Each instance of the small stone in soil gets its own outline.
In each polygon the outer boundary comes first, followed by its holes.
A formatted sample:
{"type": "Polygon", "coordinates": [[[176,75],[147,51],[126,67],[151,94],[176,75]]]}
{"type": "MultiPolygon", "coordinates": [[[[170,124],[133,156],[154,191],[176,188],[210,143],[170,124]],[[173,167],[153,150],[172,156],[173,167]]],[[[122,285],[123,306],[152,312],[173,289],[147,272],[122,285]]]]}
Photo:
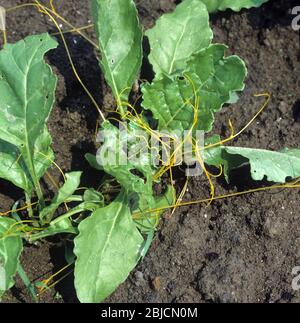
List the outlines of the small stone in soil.
{"type": "Polygon", "coordinates": [[[142,272],[140,271],[136,271],[134,275],[135,281],[134,279],[134,284],[138,287],[144,284],[145,282],[144,276],[142,272]]]}

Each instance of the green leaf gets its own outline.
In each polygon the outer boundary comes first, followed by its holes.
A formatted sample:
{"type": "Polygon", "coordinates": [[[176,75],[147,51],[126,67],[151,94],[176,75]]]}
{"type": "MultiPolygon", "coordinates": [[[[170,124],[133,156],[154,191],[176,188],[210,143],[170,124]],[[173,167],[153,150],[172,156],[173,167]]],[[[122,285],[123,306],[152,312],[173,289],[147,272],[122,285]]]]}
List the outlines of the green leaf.
{"type": "Polygon", "coordinates": [[[0,53],[0,153],[4,160],[3,164],[0,168],[0,176],[12,181],[15,184],[30,193],[34,187],[38,187],[38,181],[45,171],[51,164],[53,157],[53,153],[50,148],[51,138],[45,126],[54,102],[54,95],[56,84],[56,78],[52,72],[50,67],[44,62],[43,57],[49,50],[57,47],[57,42],[47,34],[30,36],[12,45],[8,43],[0,53]],[[12,164],[14,169],[12,174],[4,174],[12,168],[12,164]]]}
{"type": "MultiPolygon", "coordinates": [[[[20,188],[28,192],[32,191],[33,185],[29,172],[27,167],[24,161],[18,148],[15,146],[7,142],[0,139],[0,177],[9,181],[20,188]]],[[[34,159],[33,159],[36,172],[37,178],[41,178],[49,167],[54,159],[54,154],[50,146],[52,141],[50,135],[46,128],[43,133],[38,139],[35,146],[34,159]]]]}
{"type": "Polygon", "coordinates": [[[214,120],[214,113],[220,110],[224,103],[228,102],[233,92],[244,90],[244,82],[247,72],[244,62],[239,57],[235,56],[224,57],[227,46],[220,44],[214,44],[196,54],[188,61],[186,72],[181,76],[176,76],[173,80],[168,77],[164,77],[160,80],[154,80],[152,84],[147,84],[142,88],[143,96],[143,107],[153,113],[153,117],[158,120],[158,126],[159,130],[181,130],[179,131],[189,130],[193,124],[195,111],[191,103],[195,104],[194,88],[199,99],[200,104],[198,108],[196,130],[203,130],[207,132],[211,131],[214,120]]]}
{"type": "Polygon", "coordinates": [[[44,175],[47,170],[52,164],[55,159],[54,153],[53,152],[51,148],[52,140],[50,133],[49,133],[47,128],[45,125],[44,131],[37,139],[35,143],[34,153],[33,158],[34,165],[37,178],[39,179],[44,175]]]}
{"type": "MultiPolygon", "coordinates": [[[[205,163],[208,165],[212,166],[219,167],[223,164],[224,161],[222,157],[222,147],[221,145],[217,145],[210,148],[204,149],[204,154],[203,158],[205,163]]],[[[218,143],[222,140],[221,139],[219,135],[214,135],[205,140],[205,146],[213,145],[218,143]]]]}
{"type": "Polygon", "coordinates": [[[76,191],[80,184],[80,179],[82,172],[72,172],[66,174],[66,180],[64,184],[59,190],[57,194],[51,202],[51,204],[43,209],[40,213],[40,218],[42,222],[47,221],[45,222],[50,222],[52,219],[55,212],[61,204],[62,204],[76,191]]]}
{"type": "Polygon", "coordinates": [[[0,217],[0,297],[9,289],[15,284],[13,279],[17,271],[18,266],[19,262],[19,258],[23,248],[22,241],[20,237],[16,232],[17,226],[16,227],[17,222],[10,218],[0,217]]]}
{"type": "Polygon", "coordinates": [[[225,103],[229,104],[233,104],[237,103],[239,99],[239,94],[238,96],[237,92],[231,92],[229,100],[225,103]]]}
{"type": "Polygon", "coordinates": [[[224,166],[223,170],[225,179],[226,179],[227,183],[230,183],[230,174],[232,170],[239,168],[243,166],[249,165],[249,160],[241,155],[234,155],[227,153],[225,148],[222,147],[222,150],[221,157],[223,161],[222,163],[224,166]]]}
{"type": "MultiPolygon", "coordinates": [[[[86,200],[80,204],[75,207],[71,209],[66,213],[52,220],[49,226],[39,233],[30,235],[29,239],[28,239],[31,243],[38,240],[51,236],[58,234],[67,233],[74,234],[78,234],[78,230],[77,227],[73,226],[73,220],[71,221],[71,217],[76,215],[81,214],[88,212],[93,212],[103,207],[103,202],[99,201],[86,200]]],[[[79,217],[74,221],[78,223],[81,219],[80,215],[79,217]]]]}
{"type": "Polygon", "coordinates": [[[26,175],[26,167],[23,162],[22,166],[22,159],[18,160],[20,153],[17,148],[17,147],[7,142],[0,140],[0,161],[1,159],[0,168],[0,177],[7,180],[11,182],[15,185],[25,190],[29,186],[28,179],[26,175]]]}
{"type": "Polygon", "coordinates": [[[85,158],[88,162],[91,167],[98,170],[103,170],[103,168],[99,165],[97,161],[96,156],[89,153],[87,153],[86,155],[85,153],[85,158]]]}
{"type": "Polygon", "coordinates": [[[259,149],[232,147],[224,147],[222,157],[225,161],[225,174],[228,174],[229,170],[243,165],[249,163],[251,168],[251,175],[254,180],[263,180],[265,176],[268,181],[280,183],[285,183],[288,177],[292,179],[300,177],[300,149],[285,149],[281,152],[277,152],[259,149]]]}
{"type": "Polygon", "coordinates": [[[283,148],[285,149],[281,150],[281,153],[292,156],[293,157],[299,158],[300,160],[300,149],[294,148],[283,148]]]}
{"type": "Polygon", "coordinates": [[[140,250],[143,243],[143,239],[136,227],[132,219],[125,194],[121,194],[118,198],[107,207],[98,209],[89,217],[81,222],[79,226],[79,230],[80,234],[74,239],[75,247],[74,252],[77,257],[75,265],[75,286],[79,300],[84,303],[89,302],[94,303],[98,303],[104,300],[108,296],[126,279],[130,272],[136,265],[140,256],[140,250]]]}
{"type": "Polygon", "coordinates": [[[54,224],[50,224],[50,226],[45,230],[43,232],[48,234],[48,236],[52,236],[58,234],[63,233],[78,234],[78,232],[77,228],[72,225],[72,221],[68,218],[66,218],[54,224]]]}
{"type": "Polygon", "coordinates": [[[25,285],[33,300],[37,303],[39,302],[38,294],[35,287],[34,283],[31,283],[31,282],[24,269],[20,263],[18,265],[17,272],[23,283],[25,285]]]}
{"type": "Polygon", "coordinates": [[[166,210],[165,208],[169,207],[175,204],[176,196],[176,191],[172,186],[168,186],[167,191],[161,196],[155,198],[154,203],[150,206],[148,205],[144,206],[139,203],[139,207],[134,212],[141,213],[135,221],[136,224],[142,233],[148,233],[151,231],[155,230],[159,222],[161,216],[166,210]],[[151,210],[155,210],[158,209],[163,209],[158,211],[152,212],[148,212],[151,210]]]}
{"type": "MultiPolygon", "coordinates": [[[[115,178],[128,195],[132,211],[138,210],[143,212],[172,204],[175,196],[174,190],[169,188],[166,195],[156,198],[153,195],[153,170],[149,153],[150,152],[142,150],[148,145],[145,145],[146,137],[145,132],[138,132],[136,125],[129,123],[127,129],[119,130],[111,124],[107,122],[102,124],[103,138],[103,143],[96,159],[90,156],[89,159],[95,168],[101,167],[105,172],[115,178]],[[141,160],[134,160],[130,157],[133,153],[140,152],[141,160]],[[121,148],[124,143],[128,149],[127,155],[121,148]],[[136,140],[143,138],[141,146],[136,140]],[[172,198],[169,196],[173,194],[172,198]],[[113,156],[110,158],[107,156],[113,156]]],[[[139,223],[149,228],[146,224],[149,219],[148,213],[139,223]]],[[[151,225],[153,228],[153,223],[158,221],[154,217],[158,217],[164,212],[156,212],[152,218],[154,221],[151,225]]]]}
{"type": "MultiPolygon", "coordinates": [[[[115,178],[120,183],[121,187],[125,189],[127,193],[137,193],[142,194],[145,196],[152,196],[152,186],[153,182],[152,180],[153,174],[148,152],[144,156],[142,151],[141,153],[142,159],[136,159],[135,161],[129,156],[131,151],[135,148],[130,143],[131,140],[136,140],[137,138],[134,128],[129,128],[121,132],[120,130],[107,121],[102,124],[102,129],[104,136],[104,142],[102,145],[100,150],[97,155],[97,159],[98,163],[106,173],[115,178]],[[131,148],[128,153],[122,150],[123,144],[127,145],[127,147],[131,148]]],[[[141,147],[145,149],[145,144],[141,147]]]]}
{"type": "Polygon", "coordinates": [[[205,4],[206,4],[208,11],[211,13],[218,11],[223,11],[227,9],[231,9],[235,11],[239,11],[243,8],[247,8],[248,9],[254,7],[258,7],[267,2],[269,0],[200,0],[205,4]]]}
{"type": "Polygon", "coordinates": [[[129,123],[126,129],[121,130],[117,128],[109,122],[104,122],[101,128],[101,132],[103,139],[103,143],[97,153],[97,157],[90,155],[86,156],[92,167],[103,170],[107,174],[113,177],[127,193],[131,203],[142,209],[152,209],[156,202],[153,193],[153,169],[151,161],[151,157],[148,151],[145,143],[148,139],[144,131],[140,132],[135,124],[129,123]],[[136,155],[137,159],[131,158],[136,155]]]}
{"type": "Polygon", "coordinates": [[[126,129],[122,129],[122,131],[108,122],[104,122],[101,129],[103,132],[104,141],[100,149],[97,154],[97,162],[105,172],[114,178],[127,193],[130,201],[134,203],[138,201],[140,207],[151,209],[151,205],[155,205],[155,200],[153,196],[153,172],[149,152],[144,150],[148,146],[144,144],[147,140],[145,132],[138,132],[138,129],[132,124],[128,124],[126,129]],[[139,143],[137,140],[142,138],[144,139],[139,143]],[[137,159],[132,158],[136,155],[137,159]]]}
{"type": "Polygon", "coordinates": [[[209,19],[207,10],[204,4],[199,0],[186,0],[177,6],[173,13],[167,14],[158,19],[155,26],[146,32],[150,42],[151,52],[149,56],[149,60],[152,65],[158,79],[164,74],[170,75],[179,70],[185,69],[187,61],[191,55],[208,46],[212,39],[213,35],[209,25],[209,19]]]}
{"type": "Polygon", "coordinates": [[[139,21],[136,8],[133,0],[92,0],[92,14],[99,42],[100,49],[102,57],[100,63],[106,79],[111,88],[119,106],[121,105],[121,101],[127,101],[130,91],[140,69],[142,60],[142,30],[139,21]]]}
{"type": "Polygon", "coordinates": [[[103,195],[99,192],[93,189],[88,189],[84,192],[84,196],[83,198],[85,203],[92,203],[98,206],[98,207],[102,207],[105,205],[104,200],[104,199],[103,195]]]}

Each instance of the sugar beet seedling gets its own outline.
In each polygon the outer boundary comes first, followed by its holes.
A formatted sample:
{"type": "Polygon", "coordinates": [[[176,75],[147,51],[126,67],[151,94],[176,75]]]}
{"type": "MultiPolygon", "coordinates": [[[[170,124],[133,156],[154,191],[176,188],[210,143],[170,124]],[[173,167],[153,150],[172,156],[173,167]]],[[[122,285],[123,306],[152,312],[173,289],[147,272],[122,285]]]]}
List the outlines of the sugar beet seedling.
{"type": "MultiPolygon", "coordinates": [[[[112,117],[106,118],[99,129],[108,131],[112,136],[103,142],[96,157],[90,154],[86,156],[91,165],[109,176],[102,184],[111,191],[109,199],[95,189],[86,189],[82,195],[76,194],[80,182],[81,172],[72,172],[65,175],[65,182],[51,201],[45,201],[39,182],[54,161],[54,155],[51,149],[51,137],[46,126],[54,102],[56,83],[56,78],[51,69],[44,61],[45,53],[56,48],[57,42],[47,34],[29,36],[13,45],[7,44],[0,53],[0,177],[11,182],[24,191],[28,213],[25,218],[17,208],[0,218],[0,296],[15,284],[13,279],[17,271],[26,280],[19,260],[24,240],[31,243],[53,235],[66,234],[74,238],[75,286],[79,300],[83,302],[101,302],[123,282],[131,271],[148,250],[160,218],[165,210],[183,205],[211,201],[220,197],[214,196],[212,177],[206,165],[220,168],[228,181],[232,169],[249,163],[253,180],[265,179],[279,184],[264,189],[283,187],[295,188],[300,186],[298,180],[284,185],[288,178],[297,179],[300,175],[300,149],[287,149],[277,152],[249,148],[224,146],[228,141],[240,134],[243,130],[222,141],[218,135],[205,135],[205,149],[201,149],[195,135],[196,131],[211,132],[215,114],[227,103],[233,102],[244,88],[244,82],[247,72],[244,62],[236,55],[225,57],[226,45],[212,43],[213,34],[209,25],[209,12],[230,8],[237,11],[243,7],[257,6],[267,1],[229,1],[217,1],[211,2],[196,0],[184,0],[172,13],[163,15],[152,29],[143,32],[134,2],[130,0],[91,0],[92,12],[101,55],[100,66],[116,100],[120,123],[128,130],[121,134],[112,117]],[[211,196],[204,201],[181,203],[176,197],[174,188],[171,184],[163,195],[155,195],[154,186],[160,183],[162,175],[173,170],[176,160],[174,152],[170,154],[167,165],[154,166],[150,163],[141,164],[135,161],[124,164],[109,164],[102,162],[106,151],[111,145],[111,139],[115,140],[119,149],[125,140],[134,145],[131,140],[138,137],[144,140],[145,146],[150,146],[147,135],[155,136],[161,143],[165,131],[187,131],[190,135],[192,149],[211,186],[211,196]],[[131,104],[129,98],[132,87],[138,77],[143,57],[142,39],[148,37],[151,49],[148,59],[153,68],[154,79],[141,83],[142,105],[131,104]],[[62,212],[60,206],[71,202],[76,203],[75,207],[62,212]],[[38,200],[35,207],[31,208],[32,198],[37,196],[38,200]],[[112,194],[110,182],[117,183],[112,194]]],[[[39,10],[51,17],[58,28],[55,17],[60,18],[54,7],[48,8],[35,1],[39,10]]],[[[149,154],[142,152],[143,159],[149,162],[149,154]]],[[[177,137],[171,137],[172,142],[178,141],[177,137]]],[[[76,69],[68,52],[75,73],[76,69]]],[[[165,148],[162,144],[160,155],[165,148]]],[[[33,288],[27,280],[27,286],[33,288]]],[[[247,193],[241,192],[230,196],[247,193]]]]}

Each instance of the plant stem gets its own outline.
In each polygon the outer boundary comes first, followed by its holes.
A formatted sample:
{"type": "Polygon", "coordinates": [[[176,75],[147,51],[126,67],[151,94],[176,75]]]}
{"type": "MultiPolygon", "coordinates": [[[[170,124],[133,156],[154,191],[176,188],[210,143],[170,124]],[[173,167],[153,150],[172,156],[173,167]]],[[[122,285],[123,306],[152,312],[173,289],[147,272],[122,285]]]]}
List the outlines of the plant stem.
{"type": "Polygon", "coordinates": [[[65,200],[66,203],[75,202],[83,202],[83,197],[79,195],[73,195],[71,196],[65,200]]]}
{"type": "Polygon", "coordinates": [[[120,112],[122,120],[123,120],[123,116],[125,113],[123,106],[121,104],[117,106],[119,107],[118,108],[120,112]]]}
{"type": "Polygon", "coordinates": [[[31,197],[29,193],[25,192],[26,204],[28,212],[29,217],[32,218],[33,218],[33,211],[31,203],[31,197]]]}
{"type": "Polygon", "coordinates": [[[31,244],[32,243],[36,241],[39,240],[56,235],[57,234],[72,234],[76,235],[78,234],[78,230],[74,228],[70,229],[62,229],[54,231],[47,231],[31,235],[28,240],[31,244]]]}
{"type": "Polygon", "coordinates": [[[26,153],[28,157],[28,159],[26,163],[28,168],[36,191],[40,206],[40,209],[42,209],[46,206],[45,205],[43,194],[38,177],[37,177],[33,159],[34,153],[35,152],[31,151],[30,146],[28,139],[28,135],[26,132],[26,153]]]}
{"type": "Polygon", "coordinates": [[[65,219],[69,218],[74,215],[82,212],[86,211],[86,208],[83,206],[79,205],[79,206],[71,210],[67,213],[53,220],[50,224],[51,226],[55,225],[61,221],[65,219]]]}
{"type": "Polygon", "coordinates": [[[55,227],[55,226],[59,224],[59,222],[69,218],[74,215],[82,212],[86,211],[86,209],[85,205],[79,205],[65,214],[51,221],[50,226],[42,232],[35,234],[31,235],[29,238],[29,242],[31,243],[37,240],[38,240],[51,236],[58,234],[63,233],[77,234],[79,232],[74,228],[62,228],[62,229],[55,227]]]}
{"type": "Polygon", "coordinates": [[[45,203],[43,193],[39,182],[38,180],[35,186],[36,191],[38,198],[40,206],[41,210],[42,209],[45,207],[45,203]]]}

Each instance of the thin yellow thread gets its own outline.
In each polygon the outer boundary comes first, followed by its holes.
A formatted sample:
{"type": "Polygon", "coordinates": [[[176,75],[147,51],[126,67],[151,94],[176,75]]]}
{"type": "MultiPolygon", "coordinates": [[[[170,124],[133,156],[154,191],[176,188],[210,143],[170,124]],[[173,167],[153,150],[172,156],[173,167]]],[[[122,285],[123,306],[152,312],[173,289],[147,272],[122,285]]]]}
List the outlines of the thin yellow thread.
{"type": "MultiPolygon", "coordinates": [[[[227,195],[214,196],[213,200],[217,200],[234,197],[264,191],[274,190],[275,189],[300,188],[300,184],[296,184],[300,182],[300,178],[295,182],[283,184],[277,184],[267,187],[262,187],[234,193],[226,194],[227,195]]],[[[193,205],[210,202],[212,198],[207,198],[205,199],[201,199],[193,201],[180,203],[178,206],[188,206],[193,205]]],[[[176,204],[170,206],[149,210],[142,213],[146,213],[159,212],[165,210],[167,210],[176,206],[176,204]]],[[[137,212],[133,214],[134,217],[142,214],[137,212]]]]}
{"type": "Polygon", "coordinates": [[[58,164],[53,160],[43,153],[39,151],[36,152],[41,155],[49,161],[58,169],[62,176],[64,180],[65,181],[66,181],[66,177],[64,173],[58,164]]]}
{"type": "Polygon", "coordinates": [[[39,294],[38,292],[38,296],[42,295],[43,294],[48,290],[50,290],[52,288],[56,285],[63,280],[74,271],[73,269],[71,270],[66,274],[64,275],[59,279],[48,286],[43,289],[45,290],[42,290],[39,294]]]}
{"type": "Polygon", "coordinates": [[[89,97],[96,108],[99,114],[103,121],[107,120],[106,119],[96,101],[90,92],[81,79],[73,62],[69,49],[62,31],[60,27],[55,19],[49,12],[50,10],[46,7],[44,7],[38,0],[34,0],[43,11],[43,13],[47,15],[52,21],[55,25],[59,32],[65,48],[72,70],[78,81],[81,85],[89,97]]]}
{"type": "MultiPolygon", "coordinates": [[[[44,7],[53,14],[60,20],[65,24],[69,26],[72,30],[76,32],[89,42],[89,43],[97,49],[99,50],[99,46],[89,38],[83,33],[81,33],[81,27],[79,28],[77,28],[74,26],[64,18],[57,13],[53,12],[54,11],[50,9],[45,6],[44,7]]],[[[27,4],[18,5],[7,9],[6,11],[9,12],[26,7],[37,7],[40,12],[40,6],[35,3],[25,3],[27,4]]],[[[94,25],[89,25],[92,26],[94,25]]]]}
{"type": "Polygon", "coordinates": [[[50,0],[50,5],[53,12],[57,14],[57,12],[53,2],[54,2],[54,0],[50,0]]]}
{"type": "Polygon", "coordinates": [[[199,148],[197,141],[195,144],[196,151],[196,155],[199,163],[202,168],[207,179],[209,183],[210,189],[211,198],[208,204],[209,205],[211,204],[214,198],[215,192],[215,188],[211,178],[210,174],[207,170],[205,166],[204,161],[200,153],[200,146],[199,148]]]}
{"type": "Polygon", "coordinates": [[[188,185],[189,181],[189,178],[187,178],[183,187],[175,204],[175,206],[172,211],[171,216],[173,215],[178,207],[178,206],[182,201],[187,190],[188,185]]]}
{"type": "MultiPolygon", "coordinates": [[[[77,27],[64,31],[63,30],[63,34],[73,33],[76,32],[78,33],[80,31],[89,29],[93,27],[95,25],[91,24],[90,25],[86,25],[81,27],[77,27]]],[[[61,34],[58,32],[54,32],[56,33],[51,33],[52,36],[56,36],[61,34]]]]}
{"type": "MultiPolygon", "coordinates": [[[[86,36],[79,31],[62,17],[47,7],[42,5],[38,0],[36,0],[35,3],[30,3],[17,6],[8,9],[7,12],[27,6],[34,6],[38,8],[38,10],[49,17],[55,25],[58,30],[64,44],[67,54],[69,60],[74,74],[77,79],[89,97],[96,108],[104,122],[105,118],[101,110],[96,101],[81,79],[76,69],[67,44],[62,31],[60,27],[54,18],[51,14],[51,13],[68,25],[72,28],[76,30],[79,34],[90,42],[91,42],[86,36]]],[[[99,48],[94,42],[93,44],[94,47],[99,48]]]]}
{"type": "MultiPolygon", "coordinates": [[[[48,278],[42,281],[43,284],[47,286],[49,283],[51,281],[62,272],[66,269],[70,267],[70,266],[74,264],[69,264],[67,265],[48,278]]],[[[40,287],[40,293],[41,293],[46,289],[51,288],[49,287],[40,287]]]]}
{"type": "Polygon", "coordinates": [[[209,173],[211,177],[216,178],[221,177],[223,173],[223,167],[224,166],[220,165],[220,170],[218,174],[212,174],[209,172],[207,173],[209,173]]]}
{"type": "Polygon", "coordinates": [[[6,216],[12,214],[10,213],[19,212],[27,209],[28,207],[37,205],[38,203],[39,202],[35,202],[33,203],[32,203],[21,208],[19,208],[15,210],[10,210],[6,212],[2,213],[0,213],[0,216],[6,216]]]}
{"type": "MultiPolygon", "coordinates": [[[[59,186],[51,175],[48,171],[46,171],[46,175],[50,181],[54,186],[57,190],[59,190],[59,186]]],[[[64,205],[67,212],[69,211],[69,207],[68,207],[67,203],[64,202],[64,205]]]]}
{"type": "Polygon", "coordinates": [[[20,231],[24,232],[25,233],[30,233],[34,231],[39,231],[44,229],[39,228],[35,228],[31,227],[31,231],[25,231],[25,228],[27,227],[21,226],[15,230],[15,231],[11,233],[11,232],[14,228],[15,227],[21,225],[19,224],[32,223],[36,221],[30,220],[22,220],[24,221],[20,221],[16,222],[10,226],[6,232],[4,233],[2,237],[5,238],[15,236],[19,236],[19,234],[16,234],[14,235],[15,232],[20,231]]]}
{"type": "MultiPolygon", "coordinates": [[[[195,86],[193,82],[189,76],[188,75],[184,75],[185,78],[189,81],[194,93],[195,101],[194,105],[189,101],[185,104],[189,104],[192,106],[194,113],[193,123],[187,135],[181,143],[177,146],[175,150],[172,154],[171,158],[178,153],[178,151],[183,148],[182,147],[184,144],[190,137],[198,121],[198,113],[200,101],[200,97],[197,95],[195,86]]],[[[170,163],[171,159],[170,160],[168,164],[170,164],[168,166],[164,166],[155,174],[154,179],[157,179],[161,177],[171,166],[172,168],[172,164],[170,163]]]]}
{"type": "MultiPolygon", "coordinates": [[[[258,111],[252,118],[240,131],[235,134],[232,134],[227,138],[217,143],[211,144],[208,145],[204,147],[204,149],[208,149],[214,147],[224,144],[229,141],[233,140],[234,139],[244,132],[256,119],[264,110],[270,102],[271,96],[269,93],[263,93],[261,94],[256,94],[253,96],[258,97],[267,97],[266,101],[264,102],[262,106],[258,111]]],[[[229,124],[232,132],[232,130],[233,128],[231,122],[229,124]]]]}

